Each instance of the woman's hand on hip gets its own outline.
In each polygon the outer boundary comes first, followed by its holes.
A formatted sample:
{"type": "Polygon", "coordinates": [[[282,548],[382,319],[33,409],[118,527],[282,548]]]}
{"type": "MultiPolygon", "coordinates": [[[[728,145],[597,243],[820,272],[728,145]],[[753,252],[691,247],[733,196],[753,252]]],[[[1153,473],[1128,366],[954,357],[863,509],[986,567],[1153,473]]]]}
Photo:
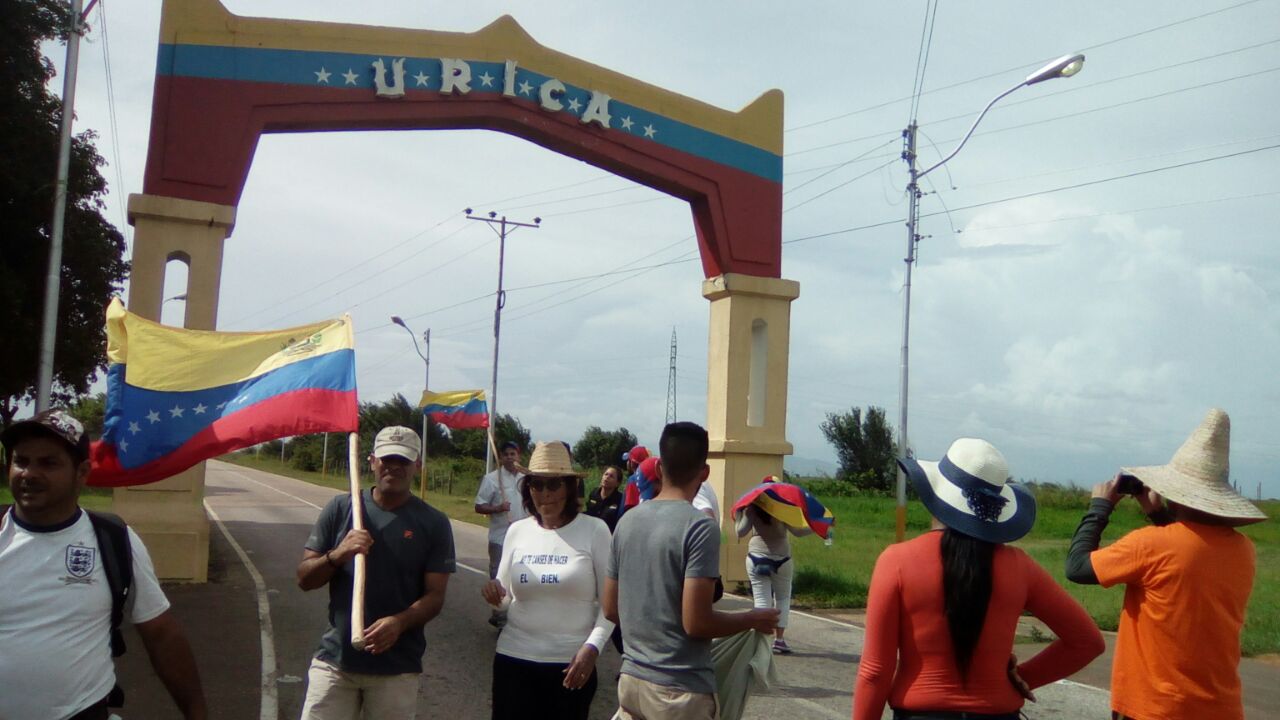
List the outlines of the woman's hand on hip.
{"type": "Polygon", "coordinates": [[[590,678],[593,672],[599,652],[597,648],[589,644],[584,644],[579,650],[570,664],[564,671],[565,678],[562,685],[566,688],[573,690],[583,687],[590,678]]]}

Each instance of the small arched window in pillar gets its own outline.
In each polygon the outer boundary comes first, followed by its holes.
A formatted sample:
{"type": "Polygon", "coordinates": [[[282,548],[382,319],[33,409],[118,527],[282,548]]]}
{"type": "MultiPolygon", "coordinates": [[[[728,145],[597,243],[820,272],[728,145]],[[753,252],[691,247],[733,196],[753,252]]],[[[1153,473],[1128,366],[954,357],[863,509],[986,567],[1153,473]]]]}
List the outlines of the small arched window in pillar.
{"type": "Polygon", "coordinates": [[[767,369],[768,339],[768,325],[763,319],[755,319],[752,324],[747,409],[747,425],[751,427],[760,427],[765,425],[768,367],[767,369]]]}
{"type": "Polygon", "coordinates": [[[186,252],[172,252],[168,257],[165,268],[162,302],[158,319],[164,324],[177,327],[185,327],[190,257],[186,252]]]}

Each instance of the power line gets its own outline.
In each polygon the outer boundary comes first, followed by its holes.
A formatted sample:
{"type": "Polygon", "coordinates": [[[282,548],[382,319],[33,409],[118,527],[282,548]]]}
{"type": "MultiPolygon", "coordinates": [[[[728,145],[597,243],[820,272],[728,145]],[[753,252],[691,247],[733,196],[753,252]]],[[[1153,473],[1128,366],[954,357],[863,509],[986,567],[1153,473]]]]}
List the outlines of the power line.
{"type": "Polygon", "coordinates": [[[935,20],[938,7],[938,0],[933,0],[932,12],[930,12],[926,1],[926,9],[928,32],[928,39],[922,45],[923,62],[918,58],[918,71],[914,96],[908,121],[913,122],[917,115],[920,100],[923,90],[931,47],[933,34],[936,24],[935,20]]]}
{"type": "MultiPolygon", "coordinates": [[[[1259,2],[1261,0],[1247,0],[1229,6],[1115,38],[1079,49],[1083,53],[1188,23],[1193,22],[1259,2]]],[[[1019,65],[936,88],[920,93],[930,94],[947,90],[988,79],[1040,66],[1052,58],[1046,58],[1038,62],[1019,65]]],[[[838,115],[789,128],[785,132],[793,132],[832,122],[863,113],[911,100],[913,96],[906,96],[838,115]]]]}

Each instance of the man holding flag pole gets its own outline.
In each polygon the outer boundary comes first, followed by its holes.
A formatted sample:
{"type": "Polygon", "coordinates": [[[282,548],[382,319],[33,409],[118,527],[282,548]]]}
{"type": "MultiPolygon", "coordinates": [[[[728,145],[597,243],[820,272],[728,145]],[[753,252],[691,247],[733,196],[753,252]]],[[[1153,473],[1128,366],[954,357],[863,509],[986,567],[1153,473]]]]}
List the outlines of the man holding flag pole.
{"type": "MultiPolygon", "coordinates": [[[[413,718],[425,647],[423,626],[437,615],[443,606],[449,575],[456,570],[452,531],[448,518],[413,494],[414,475],[420,468],[421,442],[413,429],[392,425],[378,432],[368,461],[376,479],[373,489],[335,496],[323,510],[308,539],[297,572],[298,584],[305,592],[329,585],[329,624],[310,667],[302,720],[354,720],[363,717],[413,718]],[[370,582],[362,582],[365,568],[370,582]]],[[[353,479],[356,474],[353,442],[353,479]]]]}

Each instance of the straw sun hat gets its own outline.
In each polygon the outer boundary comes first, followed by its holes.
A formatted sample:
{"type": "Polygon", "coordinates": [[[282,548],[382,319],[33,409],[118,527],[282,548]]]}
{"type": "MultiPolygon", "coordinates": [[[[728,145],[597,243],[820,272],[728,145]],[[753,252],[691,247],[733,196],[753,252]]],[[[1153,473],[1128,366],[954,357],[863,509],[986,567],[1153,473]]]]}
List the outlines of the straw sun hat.
{"type": "Polygon", "coordinates": [[[1132,475],[1165,498],[1182,506],[1203,512],[1226,520],[1233,525],[1248,524],[1266,519],[1266,515],[1252,503],[1233,490],[1229,482],[1229,455],[1230,421],[1226,412],[1216,408],[1209,411],[1199,427],[1195,429],[1166,465],[1122,468],[1122,473],[1132,475]]]}
{"type": "Polygon", "coordinates": [[[962,438],[954,442],[940,462],[918,461],[911,458],[899,459],[898,463],[910,479],[922,502],[934,517],[948,527],[976,538],[994,543],[1012,542],[1024,536],[1034,525],[1036,514],[1035,498],[1025,488],[1011,481],[1006,458],[986,440],[962,438]]]}
{"type": "Polygon", "coordinates": [[[528,476],[555,477],[564,477],[569,476],[581,478],[586,474],[573,468],[571,455],[565,443],[558,441],[538,442],[532,453],[527,467],[518,468],[519,472],[528,476]]]}

